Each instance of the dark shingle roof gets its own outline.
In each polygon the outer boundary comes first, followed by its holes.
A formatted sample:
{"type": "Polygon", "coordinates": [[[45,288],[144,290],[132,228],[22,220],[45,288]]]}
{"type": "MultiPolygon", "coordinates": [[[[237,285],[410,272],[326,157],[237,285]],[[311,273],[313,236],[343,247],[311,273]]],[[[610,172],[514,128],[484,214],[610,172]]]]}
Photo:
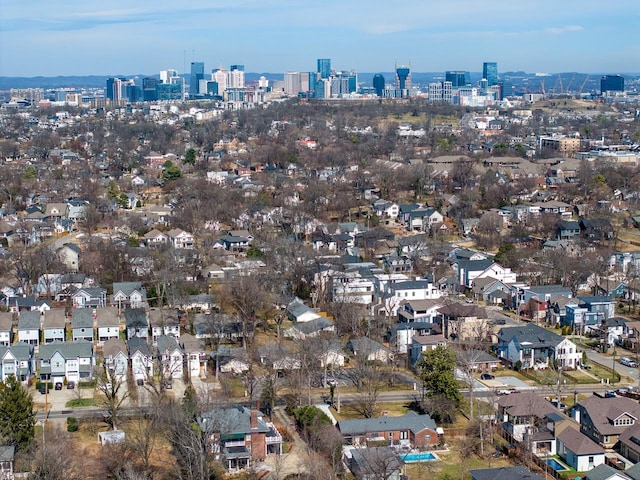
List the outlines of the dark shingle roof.
{"type": "Polygon", "coordinates": [[[543,480],[543,477],[540,476],[531,472],[523,466],[514,466],[510,467],[504,467],[468,470],[474,480],[543,480]]]}
{"type": "Polygon", "coordinates": [[[385,416],[376,418],[345,420],[338,422],[337,427],[343,435],[352,435],[363,434],[371,432],[410,430],[415,434],[426,428],[436,432],[436,422],[427,414],[419,415],[413,411],[398,417],[385,416]]]}
{"type": "Polygon", "coordinates": [[[566,428],[557,435],[557,439],[561,441],[568,450],[579,456],[584,455],[604,454],[604,448],[594,442],[589,438],[577,430],[570,428],[566,428]]]}

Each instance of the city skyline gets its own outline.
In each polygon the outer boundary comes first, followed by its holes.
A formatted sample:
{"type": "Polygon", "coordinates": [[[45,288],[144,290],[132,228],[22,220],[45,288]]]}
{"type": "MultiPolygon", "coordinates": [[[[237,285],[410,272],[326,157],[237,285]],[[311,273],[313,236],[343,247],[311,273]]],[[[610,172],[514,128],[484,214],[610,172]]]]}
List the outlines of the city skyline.
{"type": "Polygon", "coordinates": [[[388,2],[373,0],[364,8],[360,3],[327,0],[323,3],[303,4],[289,0],[274,0],[268,4],[251,0],[230,7],[227,2],[195,0],[186,5],[160,0],[142,7],[115,0],[107,6],[92,0],[80,3],[63,0],[58,2],[6,0],[0,7],[0,76],[29,76],[133,74],[171,68],[187,74],[193,61],[206,63],[208,72],[215,66],[242,63],[252,72],[312,71],[317,58],[331,58],[333,68],[367,72],[390,71],[393,65],[411,62],[412,71],[481,70],[483,61],[496,61],[502,71],[576,71],[623,73],[640,71],[640,48],[633,38],[637,6],[632,0],[619,0],[614,8],[603,9],[601,2],[568,0],[564,2],[538,1],[535,7],[493,0],[480,3],[464,0],[456,2],[406,0],[401,8],[389,8],[388,2]]]}

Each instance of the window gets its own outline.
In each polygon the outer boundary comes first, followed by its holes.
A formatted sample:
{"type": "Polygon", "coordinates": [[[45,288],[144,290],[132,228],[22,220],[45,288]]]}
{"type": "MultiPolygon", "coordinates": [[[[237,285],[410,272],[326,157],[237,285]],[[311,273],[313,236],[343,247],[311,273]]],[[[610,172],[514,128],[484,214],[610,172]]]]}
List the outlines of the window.
{"type": "Polygon", "coordinates": [[[408,432],[406,431],[401,431],[400,434],[400,438],[401,440],[405,440],[408,439],[408,432]]]}
{"type": "Polygon", "coordinates": [[[424,437],[425,441],[430,442],[430,434],[426,434],[424,437]]]}

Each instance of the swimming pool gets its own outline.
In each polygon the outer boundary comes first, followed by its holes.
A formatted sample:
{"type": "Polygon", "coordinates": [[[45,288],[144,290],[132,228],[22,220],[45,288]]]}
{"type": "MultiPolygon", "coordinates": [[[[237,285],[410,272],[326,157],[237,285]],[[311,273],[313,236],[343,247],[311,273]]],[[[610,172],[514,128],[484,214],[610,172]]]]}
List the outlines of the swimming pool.
{"type": "Polygon", "coordinates": [[[420,453],[412,453],[406,454],[401,456],[401,459],[406,463],[413,463],[438,460],[440,459],[434,454],[430,452],[422,452],[420,453]]]}
{"type": "Polygon", "coordinates": [[[551,467],[554,471],[564,471],[569,469],[563,465],[553,458],[545,459],[545,463],[551,467]]]}

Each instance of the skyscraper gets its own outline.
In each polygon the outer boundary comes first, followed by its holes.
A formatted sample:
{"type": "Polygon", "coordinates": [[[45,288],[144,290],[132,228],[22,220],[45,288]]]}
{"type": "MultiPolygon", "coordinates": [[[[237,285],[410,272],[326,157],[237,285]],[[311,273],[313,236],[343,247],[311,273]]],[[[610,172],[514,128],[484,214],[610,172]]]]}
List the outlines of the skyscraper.
{"type": "Polygon", "coordinates": [[[601,93],[610,92],[624,92],[624,78],[620,75],[606,75],[601,78],[600,85],[601,89],[601,93]]]}
{"type": "Polygon", "coordinates": [[[373,86],[375,90],[377,96],[382,97],[384,89],[385,89],[385,79],[383,75],[381,74],[376,74],[373,78],[373,86]]]}
{"type": "Polygon", "coordinates": [[[498,83],[498,69],[497,62],[483,62],[483,74],[482,78],[486,79],[489,87],[498,83]]]}
{"type": "Polygon", "coordinates": [[[471,84],[469,72],[465,71],[447,71],[445,74],[445,81],[451,82],[453,88],[469,85],[471,84]]]}
{"type": "Polygon", "coordinates": [[[230,71],[238,70],[239,71],[245,71],[245,66],[240,64],[236,64],[238,65],[230,65],[230,71]]]}
{"type": "MultiPolygon", "coordinates": [[[[403,91],[407,90],[407,91],[411,89],[411,79],[410,66],[403,65],[399,67],[396,64],[396,86],[399,90],[403,91]]],[[[402,93],[404,97],[405,93],[402,93]]],[[[408,92],[405,94],[408,95],[408,92]]]]}
{"type": "Polygon", "coordinates": [[[189,93],[192,98],[196,96],[199,92],[199,88],[200,80],[204,79],[204,62],[191,62],[190,82],[190,86],[189,93]]]}
{"type": "Polygon", "coordinates": [[[320,73],[321,78],[329,78],[331,74],[331,60],[327,58],[319,58],[321,59],[317,59],[317,72],[320,73]]]}

